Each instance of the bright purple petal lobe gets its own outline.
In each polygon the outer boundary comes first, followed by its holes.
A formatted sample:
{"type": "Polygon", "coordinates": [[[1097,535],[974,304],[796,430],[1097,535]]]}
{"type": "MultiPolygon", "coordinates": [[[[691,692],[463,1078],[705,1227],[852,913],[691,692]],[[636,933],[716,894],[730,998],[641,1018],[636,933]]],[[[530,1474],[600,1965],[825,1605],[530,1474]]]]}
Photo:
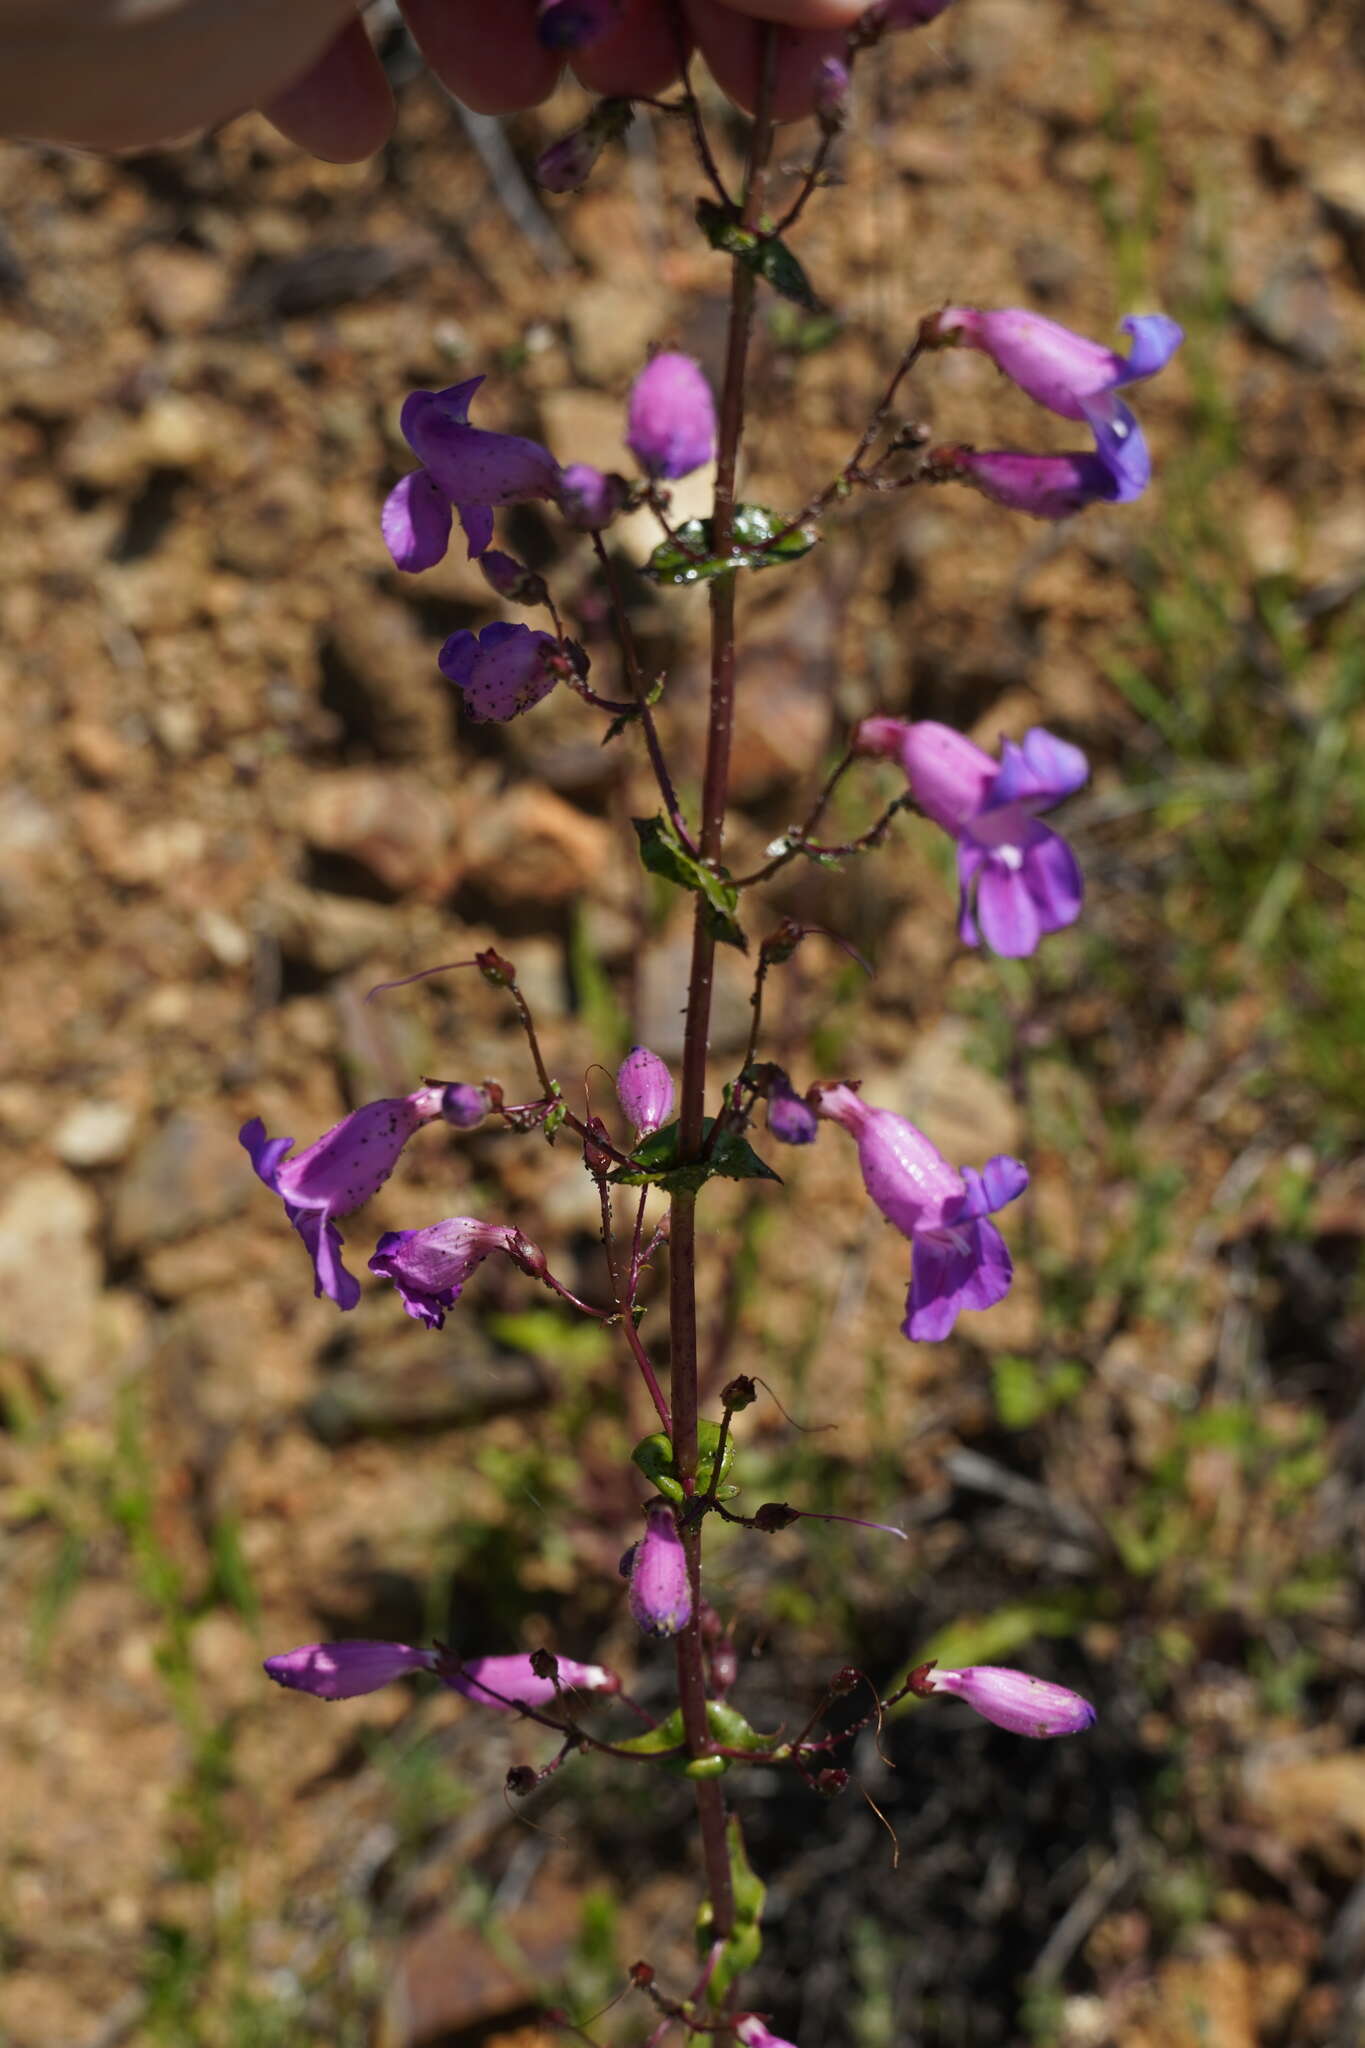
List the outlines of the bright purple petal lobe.
{"type": "Polygon", "coordinates": [[[638,1626],[646,1633],[659,1638],[675,1637],[687,1624],[692,1614],[692,1599],[685,1556],[672,1509],[661,1505],[648,1509],[646,1534],[634,1548],[631,1560],[628,1604],[638,1626]]]}
{"type": "Polygon", "coordinates": [[[1018,801],[1032,810],[1045,810],[1083,787],[1089,777],[1089,765],[1083,751],[1040,727],[1031,728],[1020,745],[1007,739],[1002,743],[1000,768],[990,788],[987,803],[992,809],[1018,801]]]}
{"type": "Polygon", "coordinates": [[[279,1684],[330,1701],[365,1695],[412,1671],[435,1668],[436,1652],[394,1643],[359,1639],[346,1642],[309,1645],[265,1659],[264,1671],[279,1684]]]}
{"type": "Polygon", "coordinates": [[[1120,324],[1133,340],[1121,382],[1129,383],[1146,379],[1156,374],[1163,368],[1183,342],[1184,332],[1177,322],[1167,316],[1157,314],[1125,317],[1120,324]]]}
{"type": "Polygon", "coordinates": [[[714,403],[709,384],[694,359],[674,351],[657,354],[635,380],[630,393],[626,442],[649,475],[674,481],[710,461],[715,450],[716,426],[714,403]]]}
{"type": "Polygon", "coordinates": [[[450,500],[462,506],[496,506],[555,496],[559,467],[544,446],[521,437],[492,432],[457,421],[438,408],[427,408],[415,414],[408,437],[416,453],[450,500]]]}
{"type": "Polygon", "coordinates": [[[442,1656],[437,1663],[438,1674],[446,1685],[471,1701],[501,1711],[513,1711],[519,1705],[534,1709],[553,1706],[557,1697],[556,1680],[560,1692],[584,1691],[613,1693],[619,1690],[620,1678],[604,1667],[556,1658],[556,1678],[541,1677],[535,1670],[530,1655],[516,1654],[457,1660],[442,1656]]]}
{"type": "Polygon", "coordinates": [[[674,1088],[672,1078],[664,1061],[647,1047],[637,1045],[627,1054],[616,1074],[616,1088],[621,1107],[638,1138],[653,1134],[668,1120],[674,1104],[674,1088]]]}
{"type": "Polygon", "coordinates": [[[452,503],[426,469],[419,469],[402,478],[386,498],[381,514],[381,534],[397,568],[415,574],[434,566],[443,559],[448,547],[452,518],[452,503]]]}
{"type": "Polygon", "coordinates": [[[456,507],[466,539],[468,559],[473,560],[484,554],[491,545],[494,531],[494,520],[491,505],[462,503],[456,507]]]}
{"type": "Polygon", "coordinates": [[[978,1220],[916,1235],[903,1333],[913,1341],[940,1342],[950,1334],[960,1312],[989,1309],[1007,1295],[1013,1278],[1012,1261],[1001,1234],[992,1223],[978,1220]]]}
{"type": "Polygon", "coordinates": [[[430,1328],[442,1328],[447,1310],[453,1307],[470,1275],[491,1252],[508,1250],[518,1235],[511,1226],[487,1224],[474,1217],[451,1217],[426,1228],[383,1233],[368,1263],[372,1271],[395,1282],[407,1313],[430,1328]]]}
{"type": "Polygon", "coordinates": [[[552,691],[558,679],[544,658],[558,646],[553,635],[518,623],[493,622],[476,637],[465,629],[450,636],[437,658],[440,671],[463,693],[466,712],[477,721],[505,721],[537,705],[552,691]]]}
{"type": "Polygon", "coordinates": [[[1024,1193],[1029,1185],[1029,1174],[1022,1162],[1008,1155],[996,1155],[979,1172],[967,1166],[961,1170],[966,1190],[960,1210],[952,1221],[982,1217],[999,1211],[1024,1193]]]}
{"type": "Polygon", "coordinates": [[[935,1668],[926,1675],[925,1684],[934,1692],[948,1692],[962,1699],[983,1718],[1014,1733],[1031,1738],[1050,1738],[1084,1731],[1093,1726],[1097,1713],[1089,1701],[1067,1688],[1007,1667],[980,1666],[946,1671],[935,1668]]]}
{"type": "Polygon", "coordinates": [[[1132,502],[1143,494],[1151,480],[1151,462],[1145,439],[1135,417],[1128,407],[1112,396],[1086,402],[1086,416],[1095,434],[1097,457],[1111,476],[1114,487],[1110,495],[1112,503],[1132,502]]]}

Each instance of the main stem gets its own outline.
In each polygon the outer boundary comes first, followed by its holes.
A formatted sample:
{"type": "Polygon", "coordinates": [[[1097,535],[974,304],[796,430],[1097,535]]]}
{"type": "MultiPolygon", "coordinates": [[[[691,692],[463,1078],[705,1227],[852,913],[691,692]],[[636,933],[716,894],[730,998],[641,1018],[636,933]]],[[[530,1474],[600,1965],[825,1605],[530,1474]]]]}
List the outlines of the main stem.
{"type": "MultiPolygon", "coordinates": [[[[673,1197],[670,1240],[670,1389],[675,1463],[686,1495],[695,1495],[698,1463],[699,1376],[697,1327],[695,1194],[673,1197]]],[[[710,691],[700,839],[702,859],[718,861],[722,850],[729,783],[735,683],[735,574],[712,581],[710,691]]],[[[744,419],[745,381],[755,288],[754,270],[732,258],[729,321],[720,408],[712,535],[714,553],[724,557],[732,542],[737,468],[744,419]]],[[[692,1160],[701,1152],[715,945],[699,895],[696,904],[682,1066],[679,1157],[692,1160]]],[[[689,1749],[695,1758],[711,1749],[706,1710],[706,1678],[700,1629],[702,1522],[685,1526],[683,1540],[692,1590],[692,1619],[676,1640],[680,1706],[689,1749]]],[[[718,1782],[698,1779],[695,1792],[715,1937],[724,1941],[734,1929],[734,1909],[724,1798],[718,1782]]],[[[771,106],[778,30],[763,30],[760,89],[750,143],[743,206],[743,225],[754,229],[761,218],[773,129],[771,106]]]]}

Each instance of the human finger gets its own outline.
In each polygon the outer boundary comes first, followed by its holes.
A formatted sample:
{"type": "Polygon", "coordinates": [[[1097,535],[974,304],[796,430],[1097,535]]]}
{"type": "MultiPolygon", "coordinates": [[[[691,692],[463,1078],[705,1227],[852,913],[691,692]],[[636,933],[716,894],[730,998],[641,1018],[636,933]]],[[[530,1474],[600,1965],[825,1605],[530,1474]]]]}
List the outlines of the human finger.
{"type": "Polygon", "coordinates": [[[797,29],[848,29],[866,9],[867,0],[726,0],[727,7],[740,15],[797,29]]]}
{"type": "Polygon", "coordinates": [[[377,152],[391,131],[395,110],[390,85],[359,18],[353,18],[310,68],[292,84],[266,101],[261,110],[285,136],[320,159],[340,163],[360,161],[377,152]]]}
{"type": "MultiPolygon", "coordinates": [[[[761,72],[764,28],[759,21],[739,13],[723,0],[685,0],[691,28],[706,63],[723,91],[743,109],[752,113],[757,102],[761,72]]],[[[814,30],[779,29],[771,110],[778,122],[800,118],[812,112],[819,67],[825,57],[842,55],[846,34],[838,29],[814,30]]]]}
{"type": "Polygon", "coordinates": [[[588,92],[623,97],[659,95],[679,74],[680,59],[690,48],[691,40],[684,23],[681,27],[682,52],[668,17],[668,9],[657,0],[625,0],[618,17],[609,31],[572,55],[573,72],[588,92]]]}
{"type": "Polygon", "coordinates": [[[456,97],[477,113],[504,114],[536,105],[551,93],[561,73],[561,55],[543,48],[536,37],[533,0],[497,0],[496,22],[489,26],[489,0],[401,0],[406,21],[429,66],[456,97]]]}

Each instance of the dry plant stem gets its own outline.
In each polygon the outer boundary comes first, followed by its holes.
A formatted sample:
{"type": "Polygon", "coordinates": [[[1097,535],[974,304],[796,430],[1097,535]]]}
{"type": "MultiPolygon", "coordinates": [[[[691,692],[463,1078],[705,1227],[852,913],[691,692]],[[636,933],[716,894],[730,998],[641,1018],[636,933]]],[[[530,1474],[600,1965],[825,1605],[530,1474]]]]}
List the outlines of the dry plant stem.
{"type": "MultiPolygon", "coordinates": [[[[695,1494],[698,1460],[698,1375],[695,1194],[674,1196],[670,1243],[670,1365],[675,1467],[685,1492],[695,1494]]],[[[711,586],[711,683],[700,848],[703,859],[716,861],[722,852],[732,733],[735,674],[735,575],[717,577],[711,586]]],[[[754,271],[732,259],[729,323],[724,382],[721,396],[713,525],[714,548],[722,557],[730,546],[733,530],[736,473],[744,416],[745,377],[755,289],[754,271]]],[[[697,1158],[701,1148],[715,945],[697,898],[682,1066],[679,1148],[682,1159],[697,1158]]],[[[696,1757],[711,1749],[706,1710],[706,1683],[699,1617],[701,1610],[701,1528],[694,1525],[681,1530],[693,1595],[693,1618],[676,1640],[680,1707],[689,1750],[696,1757]]],[[[734,1909],[723,1794],[715,1781],[699,1779],[694,1787],[715,1935],[724,1941],[734,1929],[734,1909]]],[[[771,105],[778,33],[770,27],[763,32],[759,101],[750,141],[743,214],[744,225],[754,226],[761,215],[773,130],[771,105]]]]}

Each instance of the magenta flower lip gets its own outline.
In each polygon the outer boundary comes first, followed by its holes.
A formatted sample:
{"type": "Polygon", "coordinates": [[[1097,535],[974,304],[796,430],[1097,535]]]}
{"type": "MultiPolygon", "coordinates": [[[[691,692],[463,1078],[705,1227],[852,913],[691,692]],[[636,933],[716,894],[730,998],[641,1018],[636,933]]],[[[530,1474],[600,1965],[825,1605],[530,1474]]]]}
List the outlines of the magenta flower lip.
{"type": "Polygon", "coordinates": [[[436,660],[442,674],[461,691],[468,714],[477,722],[505,722],[538,704],[553,690],[558,679],[547,659],[559,646],[553,634],[519,623],[496,621],[484,627],[477,636],[464,628],[449,636],[436,660]]]}
{"type": "Polygon", "coordinates": [[[917,1690],[952,1693],[988,1721],[1013,1733],[1038,1740],[1087,1731],[1096,1721],[1096,1709],[1083,1696],[1065,1687],[1008,1667],[980,1666],[944,1671],[935,1666],[924,1673],[917,1690]]]}
{"type": "Polygon", "coordinates": [[[982,1170],[953,1168],[917,1128],[895,1113],[868,1106],[852,1087],[841,1084],[818,1089],[817,1113],[838,1123],[855,1138],[865,1187],[877,1207],[912,1243],[912,1268],[903,1333],[913,1341],[940,1341],[951,1333],[960,1312],[990,1308],[1008,1293],[1013,1277],[1012,1261],[1000,1231],[987,1218],[1023,1194],[1029,1177],[1022,1163],[1004,1154],[991,1159],[982,1170]]]}
{"type": "Polygon", "coordinates": [[[474,1217],[455,1216],[421,1229],[384,1232],[368,1262],[371,1270],[397,1285],[406,1313],[431,1329],[441,1329],[448,1309],[456,1304],[468,1279],[482,1261],[495,1251],[511,1252],[520,1248],[520,1235],[513,1227],[486,1223],[474,1217]]]}
{"type": "Polygon", "coordinates": [[[538,443],[473,427],[467,422],[470,403],[484,380],[480,375],[440,391],[416,390],[405,399],[400,418],[401,430],[423,467],[398,481],[380,513],[383,538],[397,567],[412,574],[430,568],[445,556],[455,511],[466,533],[470,560],[487,552],[493,537],[493,507],[555,496],[560,473],[554,458],[538,443]]]}
{"type": "Polygon", "coordinates": [[[460,1659],[443,1648],[423,1648],[368,1639],[309,1645],[265,1659],[264,1670],[278,1684],[328,1701],[362,1696],[416,1670],[433,1671],[449,1687],[475,1703],[503,1711],[515,1711],[518,1705],[536,1710],[552,1706],[561,1691],[618,1692],[620,1679],[604,1667],[556,1657],[553,1677],[541,1677],[530,1654],[518,1654],[460,1659]]]}

